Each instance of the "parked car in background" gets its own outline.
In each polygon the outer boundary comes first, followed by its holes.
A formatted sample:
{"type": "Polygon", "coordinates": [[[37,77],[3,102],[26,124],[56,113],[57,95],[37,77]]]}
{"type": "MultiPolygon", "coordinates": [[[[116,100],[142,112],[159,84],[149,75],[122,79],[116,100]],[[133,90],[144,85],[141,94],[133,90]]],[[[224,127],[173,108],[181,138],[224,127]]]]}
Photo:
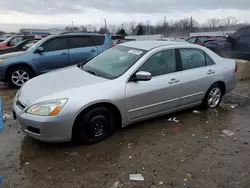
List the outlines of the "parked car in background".
{"type": "Polygon", "coordinates": [[[125,36],[121,35],[111,35],[111,40],[112,38],[113,42],[115,45],[118,44],[122,43],[122,42],[126,41],[125,36]]]}
{"type": "Polygon", "coordinates": [[[12,47],[16,46],[16,45],[24,40],[34,38],[36,37],[33,35],[14,35],[10,37],[1,42],[0,43],[0,49],[3,48],[12,47]]]}
{"type": "MultiPolygon", "coordinates": [[[[103,34],[81,33],[79,34],[76,33],[72,34],[52,35],[42,39],[32,46],[27,50],[23,52],[8,53],[4,55],[0,55],[0,81],[4,81],[9,83],[13,87],[17,88],[22,86],[22,85],[33,77],[56,69],[65,67],[80,63],[85,61],[98,54],[102,52],[111,46],[113,46],[113,42],[109,35],[103,34]]],[[[66,77],[70,77],[73,75],[69,75],[66,77]]]]}
{"type": "Polygon", "coordinates": [[[38,41],[41,39],[29,39],[25,40],[16,45],[17,46],[5,48],[0,49],[0,55],[8,53],[16,52],[21,51],[25,51],[33,45],[38,41]]]}
{"type": "Polygon", "coordinates": [[[216,38],[205,42],[204,45],[206,47],[223,57],[239,59],[250,60],[250,25],[246,27],[242,28],[231,35],[221,38],[216,38]]]}
{"type": "Polygon", "coordinates": [[[189,38],[188,37],[187,42],[194,44],[203,45],[205,41],[209,40],[210,39],[216,38],[218,36],[194,36],[189,38]]]}
{"type": "Polygon", "coordinates": [[[202,105],[206,108],[214,108],[219,105],[223,95],[234,89],[236,82],[236,64],[234,60],[222,58],[208,49],[204,47],[187,43],[164,41],[140,41],[138,42],[128,42],[117,45],[107,50],[86,63],[55,71],[35,78],[26,83],[18,92],[15,97],[13,103],[14,115],[23,132],[32,137],[47,142],[55,142],[68,141],[72,139],[78,140],[86,144],[92,144],[103,140],[112,134],[117,126],[125,127],[129,124],[198,105],[202,105]]]}

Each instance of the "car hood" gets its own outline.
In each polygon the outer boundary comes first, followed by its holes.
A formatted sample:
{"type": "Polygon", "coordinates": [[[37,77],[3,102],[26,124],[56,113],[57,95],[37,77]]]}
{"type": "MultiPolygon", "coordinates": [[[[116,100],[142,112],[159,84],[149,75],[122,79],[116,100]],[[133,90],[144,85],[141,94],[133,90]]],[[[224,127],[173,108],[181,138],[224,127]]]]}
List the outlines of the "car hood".
{"type": "MultiPolygon", "coordinates": [[[[25,84],[23,86],[20,90],[19,93],[19,100],[26,105],[29,106],[35,103],[43,98],[50,96],[61,96],[62,93],[66,91],[67,92],[77,88],[84,87],[96,84],[110,80],[106,79],[92,75],[82,70],[76,66],[72,66],[72,67],[60,69],[46,74],[44,74],[33,79],[32,79],[25,84]]],[[[50,100],[54,99],[52,97],[50,100]]],[[[66,97],[68,96],[63,96],[66,97]]]]}
{"type": "Polygon", "coordinates": [[[20,56],[26,53],[24,52],[12,52],[14,53],[9,53],[2,55],[0,55],[0,59],[5,59],[15,57],[20,56]]]}

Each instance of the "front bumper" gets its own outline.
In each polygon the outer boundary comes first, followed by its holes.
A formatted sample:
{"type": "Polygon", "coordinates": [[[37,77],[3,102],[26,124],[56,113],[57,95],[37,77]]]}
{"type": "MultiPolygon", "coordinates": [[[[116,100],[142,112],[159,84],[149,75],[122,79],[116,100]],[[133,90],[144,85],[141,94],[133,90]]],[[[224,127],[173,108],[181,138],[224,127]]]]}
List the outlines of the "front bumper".
{"type": "Polygon", "coordinates": [[[13,110],[16,117],[17,124],[18,124],[23,132],[28,135],[36,139],[46,142],[63,142],[70,141],[71,139],[74,120],[72,119],[72,115],[70,114],[57,115],[52,117],[42,116],[33,115],[25,113],[26,108],[22,110],[16,103],[16,98],[15,96],[13,103],[13,110]]]}

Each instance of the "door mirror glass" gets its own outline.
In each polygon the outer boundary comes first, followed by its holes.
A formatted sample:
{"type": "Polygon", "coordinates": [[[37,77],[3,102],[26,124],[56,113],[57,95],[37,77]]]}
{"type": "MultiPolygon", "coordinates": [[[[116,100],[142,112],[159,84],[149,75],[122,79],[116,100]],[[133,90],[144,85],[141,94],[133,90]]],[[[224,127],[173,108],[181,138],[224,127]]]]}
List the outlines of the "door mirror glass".
{"type": "Polygon", "coordinates": [[[45,51],[44,50],[43,47],[38,47],[36,51],[37,53],[41,53],[45,51]]]}
{"type": "Polygon", "coordinates": [[[151,73],[144,71],[140,71],[136,73],[135,76],[135,81],[146,81],[151,80],[152,76],[151,77],[151,73]]]}

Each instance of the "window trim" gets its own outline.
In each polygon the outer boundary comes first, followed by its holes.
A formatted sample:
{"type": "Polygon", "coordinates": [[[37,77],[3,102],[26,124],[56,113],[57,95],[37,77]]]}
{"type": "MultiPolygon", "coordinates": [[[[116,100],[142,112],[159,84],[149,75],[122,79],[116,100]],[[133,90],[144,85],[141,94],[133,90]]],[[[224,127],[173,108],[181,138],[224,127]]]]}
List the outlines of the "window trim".
{"type": "MultiPolygon", "coordinates": [[[[67,44],[66,49],[61,49],[64,50],[69,50],[69,41],[68,36],[58,36],[60,37],[55,37],[51,38],[48,40],[44,41],[44,43],[43,43],[37,48],[42,47],[46,44],[53,40],[58,39],[66,39],[66,46],[67,44]]],[[[47,51],[50,52],[58,51],[60,50],[55,50],[53,51],[47,51]]],[[[46,51],[45,52],[46,54],[46,51]]]]}
{"type": "Polygon", "coordinates": [[[181,65],[180,59],[178,57],[178,49],[176,48],[173,48],[169,49],[161,49],[151,54],[136,68],[130,76],[128,80],[126,81],[129,82],[135,82],[132,80],[135,75],[138,71],[138,70],[149,58],[158,53],[162,51],[173,50],[175,51],[175,57],[176,67],[176,71],[171,73],[161,74],[163,75],[152,76],[152,79],[157,77],[164,76],[170,74],[177,73],[175,72],[180,72],[182,70],[181,65]]]}

